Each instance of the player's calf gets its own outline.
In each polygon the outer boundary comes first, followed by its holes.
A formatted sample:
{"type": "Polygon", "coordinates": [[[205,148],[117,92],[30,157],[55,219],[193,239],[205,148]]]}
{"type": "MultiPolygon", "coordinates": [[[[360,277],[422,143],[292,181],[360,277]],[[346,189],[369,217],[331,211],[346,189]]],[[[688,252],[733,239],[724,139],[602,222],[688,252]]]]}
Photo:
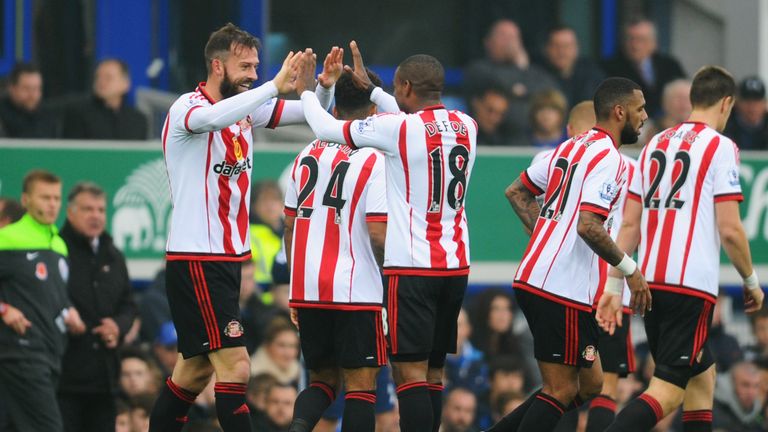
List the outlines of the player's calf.
{"type": "Polygon", "coordinates": [[[226,432],[251,431],[249,409],[246,403],[245,396],[250,373],[250,361],[245,347],[234,347],[232,348],[225,348],[209,353],[208,357],[215,370],[217,381],[214,387],[217,415],[222,428],[226,432]]]}
{"type": "Polygon", "coordinates": [[[300,393],[296,400],[294,408],[293,420],[289,428],[289,432],[311,432],[320,419],[321,415],[331,404],[335,399],[339,384],[339,370],[335,368],[325,368],[310,371],[310,385],[300,393]]]}
{"type": "Polygon", "coordinates": [[[374,431],[376,422],[375,415],[376,393],[376,376],[380,368],[361,367],[363,368],[343,369],[345,385],[347,389],[345,397],[345,405],[342,424],[342,432],[353,431],[374,431]]]}

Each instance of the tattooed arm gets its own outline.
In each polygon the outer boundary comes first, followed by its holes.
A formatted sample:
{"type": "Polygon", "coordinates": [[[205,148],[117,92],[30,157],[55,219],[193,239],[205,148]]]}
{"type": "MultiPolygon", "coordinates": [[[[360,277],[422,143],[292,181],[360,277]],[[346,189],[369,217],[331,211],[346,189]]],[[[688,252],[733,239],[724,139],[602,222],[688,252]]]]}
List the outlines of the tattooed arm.
{"type": "Polygon", "coordinates": [[[604,221],[603,217],[595,213],[588,211],[579,211],[578,234],[597,255],[612,266],[618,265],[624,257],[624,254],[612,239],[604,227],[604,221]]]}
{"type": "Polygon", "coordinates": [[[505,195],[516,213],[525,227],[529,232],[533,230],[540,213],[540,207],[531,191],[522,182],[518,177],[505,191],[505,195]]]}

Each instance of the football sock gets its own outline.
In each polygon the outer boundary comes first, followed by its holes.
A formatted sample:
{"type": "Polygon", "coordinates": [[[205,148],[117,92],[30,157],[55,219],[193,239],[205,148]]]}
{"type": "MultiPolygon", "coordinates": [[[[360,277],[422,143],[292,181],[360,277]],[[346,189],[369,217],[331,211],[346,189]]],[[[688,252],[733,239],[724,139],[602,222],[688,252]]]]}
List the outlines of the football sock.
{"type": "Polygon", "coordinates": [[[217,382],[214,387],[217,415],[221,426],[224,432],[247,432],[251,431],[251,421],[249,409],[246,403],[245,396],[247,385],[243,383],[233,383],[217,382]]]}
{"type": "Polygon", "coordinates": [[[321,417],[322,413],[329,407],[335,398],[335,393],[333,388],[324,382],[316,381],[313,382],[299,394],[295,402],[293,416],[293,420],[289,428],[289,432],[311,432],[321,417]]]}
{"type": "Polygon", "coordinates": [[[683,432],[712,432],[712,410],[694,410],[692,411],[684,411],[682,416],[683,424],[683,432]]]}
{"type": "Polygon", "coordinates": [[[601,394],[592,400],[589,408],[586,432],[602,432],[606,430],[614,420],[616,409],[616,403],[611,397],[601,394]]]}
{"type": "Polygon", "coordinates": [[[552,431],[557,425],[565,411],[566,407],[553,397],[544,393],[540,392],[535,398],[522,420],[519,426],[519,431],[538,431],[545,432],[552,431]]]}
{"type": "Polygon", "coordinates": [[[540,393],[540,390],[536,390],[528,399],[485,432],[512,432],[517,430],[523,418],[538,394],[540,393]]]}
{"type": "Polygon", "coordinates": [[[442,383],[437,383],[433,384],[428,384],[428,388],[430,396],[432,406],[433,418],[433,423],[432,432],[438,432],[440,428],[441,422],[442,411],[443,401],[443,393],[444,387],[442,383]]]}
{"type": "Polygon", "coordinates": [[[376,394],[374,390],[368,391],[352,391],[346,393],[341,432],[374,431],[376,422],[375,417],[375,412],[376,394]]]}
{"type": "Polygon", "coordinates": [[[646,432],[651,430],[663,417],[663,411],[661,406],[657,400],[648,394],[644,393],[630,403],[616,416],[615,420],[606,431],[609,432],[646,432]]]}
{"type": "Polygon", "coordinates": [[[197,395],[194,393],[178,386],[168,378],[154,405],[150,418],[149,432],[180,432],[188,420],[187,414],[197,395]]]}
{"type": "Polygon", "coordinates": [[[431,401],[427,381],[422,381],[403,384],[397,388],[396,392],[398,396],[399,406],[401,432],[420,432],[431,431],[433,422],[431,401]]]}

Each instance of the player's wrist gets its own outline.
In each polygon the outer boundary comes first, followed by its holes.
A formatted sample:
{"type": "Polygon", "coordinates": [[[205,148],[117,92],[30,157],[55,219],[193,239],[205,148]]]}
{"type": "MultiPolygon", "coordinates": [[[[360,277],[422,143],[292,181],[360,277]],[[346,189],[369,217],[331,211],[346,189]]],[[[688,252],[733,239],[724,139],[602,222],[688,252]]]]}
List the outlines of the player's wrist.
{"type": "Polygon", "coordinates": [[[748,276],[744,278],[743,279],[743,283],[746,288],[751,289],[759,289],[761,288],[759,280],[755,270],[753,269],[752,273],[748,276]]]}
{"type": "Polygon", "coordinates": [[[4,302],[0,302],[0,316],[4,316],[8,311],[9,310],[9,306],[8,304],[4,302]]]}
{"type": "Polygon", "coordinates": [[[615,266],[614,266],[617,270],[621,271],[624,276],[630,276],[636,271],[637,267],[637,263],[630,257],[625,253],[621,261],[615,266]]]}
{"type": "Polygon", "coordinates": [[[623,292],[624,284],[624,280],[621,278],[609,276],[606,282],[604,290],[604,294],[617,296],[621,296],[623,292]]]}

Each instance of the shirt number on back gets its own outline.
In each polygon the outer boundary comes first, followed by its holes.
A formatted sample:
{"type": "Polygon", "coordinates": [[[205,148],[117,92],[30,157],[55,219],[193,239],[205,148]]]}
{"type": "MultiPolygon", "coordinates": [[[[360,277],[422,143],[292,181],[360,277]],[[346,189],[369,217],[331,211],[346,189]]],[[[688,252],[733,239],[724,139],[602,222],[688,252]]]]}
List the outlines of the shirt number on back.
{"type": "Polygon", "coordinates": [[[574,174],[579,164],[576,163],[569,167],[569,161],[564,158],[559,158],[556,162],[554,166],[553,179],[557,178],[557,187],[541,208],[540,216],[547,219],[552,219],[559,220],[566,205],[569,195],[574,174]],[[562,199],[558,202],[561,193],[563,194],[562,199]],[[559,175],[559,177],[554,177],[555,175],[559,175]]]}
{"type": "MultiPolygon", "coordinates": [[[[675,197],[684,185],[687,179],[690,168],[691,161],[689,153],[684,151],[678,151],[675,156],[673,163],[672,179],[673,183],[668,196],[664,203],[663,208],[672,209],[681,209],[686,202],[675,197]]],[[[666,154],[660,150],[655,150],[650,157],[650,169],[651,181],[649,189],[644,199],[644,207],[653,210],[658,210],[661,206],[662,201],[658,190],[666,169],[666,154]]]]}
{"type": "MultiPolygon", "coordinates": [[[[466,176],[469,163],[469,152],[466,147],[460,145],[453,147],[448,156],[448,165],[452,178],[448,185],[447,197],[448,205],[453,209],[457,211],[463,207],[466,190],[467,181],[466,176]]],[[[430,191],[428,213],[438,213],[442,210],[443,192],[443,159],[442,147],[437,147],[429,153],[430,164],[431,168],[430,173],[430,180],[431,186],[430,191]]]]}
{"type": "MultiPolygon", "coordinates": [[[[330,179],[323,196],[322,205],[332,208],[335,210],[334,221],[337,224],[341,222],[341,212],[347,201],[342,198],[344,180],[350,165],[349,161],[339,161],[332,173],[330,179]]],[[[306,156],[300,160],[300,167],[306,167],[308,172],[308,177],[306,183],[301,187],[298,198],[297,215],[300,218],[310,218],[314,209],[305,203],[312,195],[315,189],[318,178],[318,172],[319,168],[317,159],[312,156],[306,156]]]]}

